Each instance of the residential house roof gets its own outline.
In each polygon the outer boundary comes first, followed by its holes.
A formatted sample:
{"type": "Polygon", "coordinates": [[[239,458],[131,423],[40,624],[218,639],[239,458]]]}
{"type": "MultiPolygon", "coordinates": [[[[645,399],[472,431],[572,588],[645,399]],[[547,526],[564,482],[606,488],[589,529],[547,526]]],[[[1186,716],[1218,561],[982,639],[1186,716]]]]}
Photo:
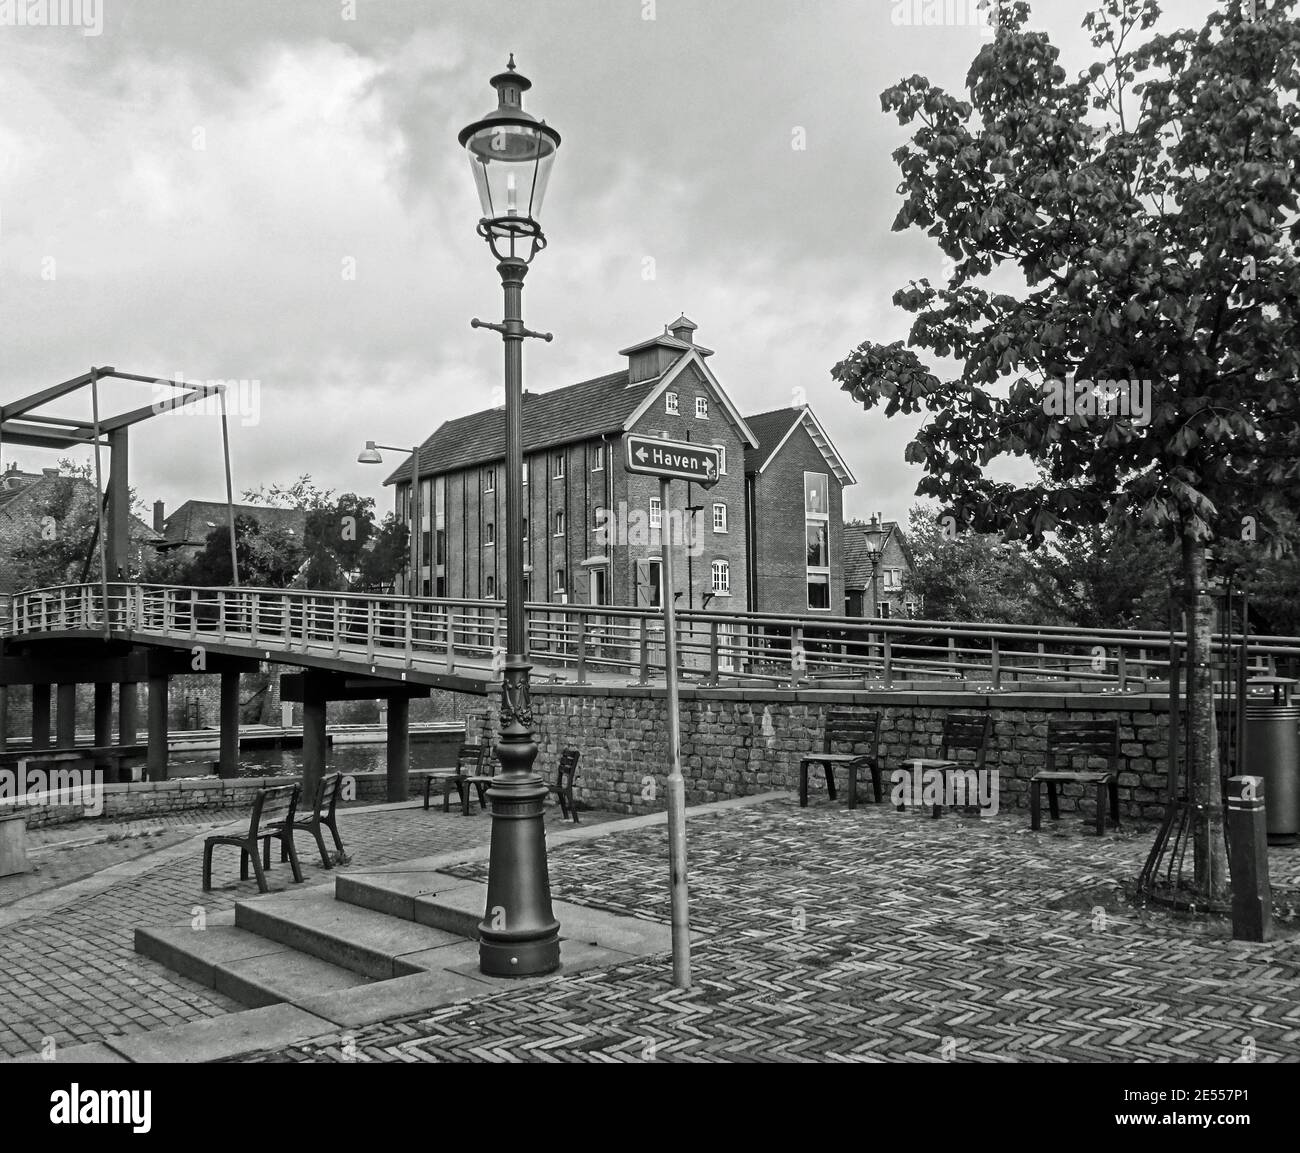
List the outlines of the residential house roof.
{"type": "MultiPolygon", "coordinates": [[[[191,545],[203,545],[214,528],[227,526],[228,512],[226,502],[191,500],[183,503],[165,519],[163,535],[163,548],[191,545]]],[[[291,532],[300,542],[305,538],[306,513],[303,509],[285,508],[246,504],[235,504],[234,509],[236,517],[247,516],[255,520],[263,527],[273,526],[291,532]]]]}
{"type": "MultiPolygon", "coordinates": [[[[867,523],[856,521],[844,524],[842,549],[845,589],[854,591],[869,589],[871,584],[871,563],[866,541],[867,523]]],[[[913,563],[911,552],[905,536],[897,522],[887,521],[882,523],[886,533],[882,546],[882,556],[889,548],[896,540],[910,568],[913,563]]]]}
{"type": "Polygon", "coordinates": [[[837,479],[845,486],[856,484],[856,479],[843,458],[836,449],[810,407],[800,406],[779,409],[745,418],[760,443],[745,452],[745,470],[747,474],[762,473],[789,437],[802,423],[837,479]]]}

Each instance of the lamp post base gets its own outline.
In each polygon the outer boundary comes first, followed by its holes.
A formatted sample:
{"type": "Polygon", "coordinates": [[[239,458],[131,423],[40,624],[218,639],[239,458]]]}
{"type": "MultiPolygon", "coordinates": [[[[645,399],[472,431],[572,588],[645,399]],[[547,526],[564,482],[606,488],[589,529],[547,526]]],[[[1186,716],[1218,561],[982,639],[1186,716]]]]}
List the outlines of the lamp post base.
{"type": "Polygon", "coordinates": [[[527,977],[551,973],[560,966],[559,923],[552,912],[545,838],[544,805],[549,789],[532,767],[538,751],[533,733],[528,675],[531,668],[520,658],[512,657],[507,660],[502,695],[500,734],[496,749],[503,769],[487,790],[493,811],[486,913],[479,927],[480,972],[499,977],[527,977]]]}

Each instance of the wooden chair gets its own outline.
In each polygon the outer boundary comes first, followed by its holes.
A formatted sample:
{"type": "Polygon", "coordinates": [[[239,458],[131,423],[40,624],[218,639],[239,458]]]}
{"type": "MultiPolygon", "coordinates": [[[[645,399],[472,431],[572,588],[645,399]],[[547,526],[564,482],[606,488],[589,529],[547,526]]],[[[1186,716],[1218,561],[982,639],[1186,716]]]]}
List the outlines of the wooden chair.
{"type": "MultiPolygon", "coordinates": [[[[944,799],[949,795],[948,776],[954,772],[983,772],[992,731],[992,713],[968,714],[952,713],[945,716],[942,734],[940,759],[916,758],[909,760],[913,773],[937,772],[941,777],[944,799]],[[970,751],[972,758],[962,761],[956,754],[970,751]]],[[[932,807],[932,818],[937,819],[942,814],[944,803],[935,803],[932,807]]],[[[906,806],[899,803],[898,810],[903,811],[906,806]]]]}
{"type": "Polygon", "coordinates": [[[470,815],[468,780],[480,773],[485,746],[477,744],[464,743],[459,746],[456,767],[452,770],[441,770],[430,773],[425,779],[424,810],[429,810],[433,783],[439,780],[442,784],[444,813],[449,812],[449,796],[454,788],[462,804],[462,815],[470,815]]]}
{"type": "Polygon", "coordinates": [[[567,748],[562,752],[557,772],[556,783],[550,788],[557,796],[563,816],[567,819],[571,818],[575,824],[579,823],[573,792],[573,786],[577,771],[580,757],[579,749],[567,748]]]}
{"type": "MultiPolygon", "coordinates": [[[[329,828],[340,860],[344,857],[344,849],[337,825],[336,808],[342,789],[343,774],[339,772],[322,778],[318,785],[310,815],[300,817],[292,821],[291,829],[309,832],[314,836],[320,852],[324,868],[329,869],[333,866],[322,834],[322,826],[329,828]]],[[[287,848],[282,840],[281,851],[281,862],[287,858],[287,848]]]]}
{"type": "Polygon", "coordinates": [[[801,808],[807,805],[809,767],[818,763],[824,768],[830,800],[836,800],[834,768],[843,766],[848,772],[848,808],[857,808],[857,779],[860,769],[867,768],[871,774],[876,803],[880,803],[882,796],[879,757],[880,715],[859,710],[832,707],[829,711],[824,732],[824,747],[821,752],[805,754],[800,760],[799,797],[801,808]],[[850,752],[836,752],[836,746],[849,746],[850,752]]]}
{"type": "Polygon", "coordinates": [[[255,798],[247,834],[242,836],[214,835],[205,839],[202,878],[203,891],[211,889],[211,866],[213,849],[218,845],[232,845],[241,849],[241,881],[248,878],[248,864],[251,859],[260,892],[269,892],[264,870],[270,868],[270,839],[279,839],[287,851],[295,882],[303,882],[303,876],[293,843],[293,820],[301,786],[295,784],[259,790],[255,798]],[[259,842],[262,850],[259,861],[259,842]]]}
{"type": "Polygon", "coordinates": [[[1061,718],[1049,718],[1045,768],[1031,778],[1031,828],[1039,831],[1041,824],[1041,784],[1047,783],[1050,814],[1053,820],[1060,820],[1056,787],[1059,783],[1073,782],[1096,786],[1096,806],[1095,827],[1098,836],[1104,835],[1106,799],[1108,793],[1111,818],[1116,825],[1119,821],[1118,780],[1120,748],[1118,717],[1107,720],[1072,720],[1061,718]],[[1107,767],[1105,771],[1056,769],[1058,757],[1068,765],[1074,758],[1105,758],[1107,767]]]}
{"type": "Polygon", "coordinates": [[[486,810],[488,806],[486,795],[488,788],[492,783],[500,764],[495,752],[495,748],[487,744],[476,746],[483,751],[479,769],[474,775],[466,776],[464,780],[467,794],[468,788],[472,786],[477,793],[481,810],[486,810]],[[488,771],[484,772],[485,767],[488,771]]]}

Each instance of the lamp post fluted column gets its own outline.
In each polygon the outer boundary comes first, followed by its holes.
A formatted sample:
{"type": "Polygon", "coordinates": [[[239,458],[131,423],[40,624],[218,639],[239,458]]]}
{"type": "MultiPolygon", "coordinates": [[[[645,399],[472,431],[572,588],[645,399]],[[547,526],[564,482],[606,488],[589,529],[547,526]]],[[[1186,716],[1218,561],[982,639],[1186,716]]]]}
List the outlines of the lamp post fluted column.
{"type": "Polygon", "coordinates": [[[505,350],[505,375],[507,566],[507,648],[496,750],[502,769],[487,792],[493,811],[486,914],[479,927],[481,972],[497,976],[527,976],[551,972],[559,966],[559,924],[552,909],[545,841],[544,802],[549,790],[533,766],[538,750],[533,728],[524,595],[522,405],[522,343],[531,334],[522,323],[522,290],[529,263],[509,256],[497,264],[504,291],[504,322],[500,325],[480,325],[501,331],[505,350]]]}

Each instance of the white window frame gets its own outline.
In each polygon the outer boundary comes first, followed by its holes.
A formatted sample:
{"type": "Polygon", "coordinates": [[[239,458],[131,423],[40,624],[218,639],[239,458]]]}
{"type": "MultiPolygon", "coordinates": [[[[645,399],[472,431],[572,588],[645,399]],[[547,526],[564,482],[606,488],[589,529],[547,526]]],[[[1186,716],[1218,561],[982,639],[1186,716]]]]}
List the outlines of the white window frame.
{"type": "Polygon", "coordinates": [[[662,529],[662,503],[660,497],[651,497],[649,500],[649,522],[648,527],[651,529],[662,529]]]}
{"type": "Polygon", "coordinates": [[[716,534],[724,534],[728,533],[728,512],[726,503],[713,503],[713,532],[716,534]]]}
{"type": "Polygon", "coordinates": [[[529,462],[526,460],[522,460],[522,485],[526,487],[529,483],[529,462]]]}
{"type": "Polygon", "coordinates": [[[718,453],[718,467],[719,475],[727,475],[727,458],[726,447],[720,444],[716,444],[712,446],[718,453]]]}
{"type": "Polygon", "coordinates": [[[713,594],[717,596],[730,596],[729,562],[725,560],[714,560],[711,565],[711,583],[713,594]]]}
{"type": "Polygon", "coordinates": [[[555,453],[555,462],[553,475],[553,479],[565,479],[565,457],[563,452],[555,453]]]}
{"type": "Polygon", "coordinates": [[[565,536],[566,522],[565,512],[560,510],[555,513],[555,526],[554,536],[561,538],[565,536]]]}
{"type": "Polygon", "coordinates": [[[596,447],[596,456],[595,463],[592,467],[591,472],[604,472],[605,445],[601,444],[596,447]]]}
{"type": "Polygon", "coordinates": [[[495,526],[494,522],[485,522],[485,528],[484,547],[495,547],[495,526]]]}
{"type": "Polygon", "coordinates": [[[674,415],[679,415],[679,393],[672,391],[665,392],[665,410],[667,414],[674,415]]]}
{"type": "Polygon", "coordinates": [[[485,473],[484,487],[483,491],[486,493],[493,493],[496,491],[495,486],[495,468],[486,468],[485,473]]]}
{"type": "Polygon", "coordinates": [[[567,590],[567,571],[561,568],[555,570],[556,582],[556,587],[554,590],[554,595],[564,595],[567,590]]]}
{"type": "Polygon", "coordinates": [[[695,418],[705,420],[709,419],[709,401],[707,397],[701,396],[696,398],[695,403],[695,418]]]}

